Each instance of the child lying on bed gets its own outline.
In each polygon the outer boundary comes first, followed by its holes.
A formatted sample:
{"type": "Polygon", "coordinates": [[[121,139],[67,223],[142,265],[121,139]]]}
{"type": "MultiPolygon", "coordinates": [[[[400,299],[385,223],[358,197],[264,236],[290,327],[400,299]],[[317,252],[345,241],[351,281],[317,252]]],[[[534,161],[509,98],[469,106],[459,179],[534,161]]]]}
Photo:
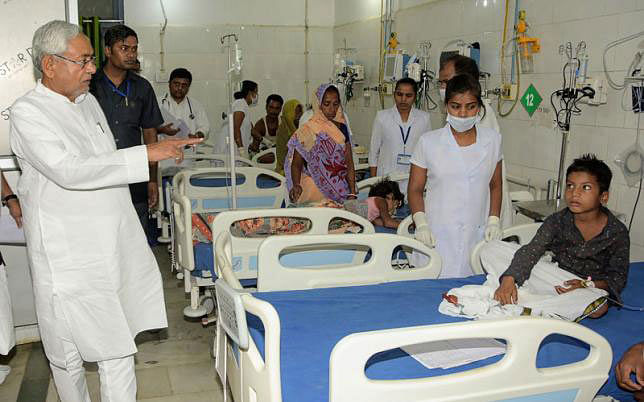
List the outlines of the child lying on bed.
{"type": "Polygon", "coordinates": [[[382,180],[371,187],[367,200],[350,199],[345,201],[344,208],[349,211],[357,214],[367,219],[376,226],[381,226],[397,229],[401,221],[393,218],[397,208],[401,206],[404,201],[404,196],[401,192],[397,182],[388,180],[382,180]]]}
{"type": "MultiPolygon", "coordinates": [[[[620,294],[626,283],[629,266],[629,251],[630,243],[628,229],[604,206],[608,200],[612,173],[607,165],[593,155],[585,155],[575,161],[568,167],[566,176],[565,199],[568,207],[548,217],[540,228],[531,242],[516,251],[506,271],[500,276],[500,284],[493,297],[503,305],[518,303],[517,285],[521,286],[530,276],[534,266],[548,250],[553,253],[552,261],[561,269],[573,274],[578,279],[570,279],[553,287],[557,294],[564,294],[577,289],[591,287],[605,290],[611,298],[621,301],[620,294]]],[[[607,303],[589,316],[595,318],[602,316],[607,310],[607,303]]]]}

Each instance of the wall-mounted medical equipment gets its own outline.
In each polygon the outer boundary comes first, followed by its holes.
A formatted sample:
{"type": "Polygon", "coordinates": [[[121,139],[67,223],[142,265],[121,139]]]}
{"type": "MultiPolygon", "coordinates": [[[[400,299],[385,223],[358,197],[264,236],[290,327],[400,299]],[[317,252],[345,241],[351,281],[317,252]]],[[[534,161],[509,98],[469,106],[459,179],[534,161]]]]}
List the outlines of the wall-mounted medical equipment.
{"type": "Polygon", "coordinates": [[[530,37],[527,32],[529,27],[526,20],[526,11],[522,9],[519,13],[518,22],[516,28],[518,37],[517,39],[519,50],[520,62],[522,73],[533,73],[534,69],[533,54],[540,52],[540,44],[538,38],[530,37]]]}
{"type": "Polygon", "coordinates": [[[344,103],[350,101],[353,97],[353,86],[355,82],[359,82],[365,80],[365,70],[363,65],[355,63],[354,56],[358,49],[347,47],[347,42],[345,37],[344,42],[344,47],[336,49],[334,60],[334,77],[332,80],[341,90],[341,101],[344,103]]]}
{"type": "Polygon", "coordinates": [[[580,41],[575,48],[571,41],[560,47],[565,63],[563,69],[563,81],[562,88],[555,91],[551,94],[551,103],[555,116],[556,125],[562,135],[562,141],[559,165],[558,178],[556,189],[556,196],[557,204],[561,200],[563,184],[565,179],[565,165],[566,152],[570,127],[571,117],[582,114],[578,106],[583,98],[595,98],[595,90],[588,86],[579,88],[577,82],[581,61],[580,57],[585,53],[586,46],[585,42],[580,41]]]}
{"type": "Polygon", "coordinates": [[[622,99],[627,98],[629,87],[632,103],[629,109],[622,104],[624,110],[631,111],[638,114],[635,143],[622,152],[615,158],[615,162],[619,165],[629,186],[633,186],[638,185],[638,191],[633,208],[629,225],[630,230],[636,212],[640,197],[642,188],[642,181],[644,177],[644,151],[641,146],[639,136],[641,127],[640,123],[641,115],[644,104],[644,66],[642,66],[644,54],[640,43],[640,49],[636,51],[627,69],[625,78],[622,83],[615,82],[610,75],[606,61],[606,56],[609,50],[617,46],[638,38],[644,36],[644,30],[634,34],[614,41],[608,44],[604,50],[602,59],[604,71],[608,83],[614,90],[623,90],[622,99]]]}
{"type": "Polygon", "coordinates": [[[439,64],[438,69],[440,69],[440,64],[444,62],[448,58],[454,55],[459,54],[474,59],[479,67],[480,69],[480,44],[476,42],[469,44],[464,41],[460,39],[456,39],[447,43],[441,51],[439,60],[439,64]]]}
{"type": "Polygon", "coordinates": [[[624,84],[633,84],[633,107],[632,111],[638,114],[636,128],[635,143],[627,148],[615,157],[615,162],[620,167],[628,185],[632,187],[638,186],[638,190],[628,227],[630,231],[639,201],[642,189],[642,184],[644,177],[644,150],[641,145],[640,140],[640,136],[642,108],[644,104],[644,76],[640,72],[638,75],[625,77],[624,84]]]}
{"type": "Polygon", "coordinates": [[[422,110],[428,111],[436,109],[438,107],[437,103],[433,100],[430,94],[431,90],[435,87],[434,82],[435,76],[435,72],[429,69],[430,61],[430,57],[431,41],[422,41],[418,43],[419,53],[418,61],[408,65],[407,69],[409,78],[412,78],[418,82],[418,91],[416,99],[416,107],[422,110]]]}
{"type": "Polygon", "coordinates": [[[403,73],[405,65],[405,55],[401,53],[396,54],[386,54],[384,57],[384,68],[383,81],[395,82],[399,79],[403,78],[403,73]]]}

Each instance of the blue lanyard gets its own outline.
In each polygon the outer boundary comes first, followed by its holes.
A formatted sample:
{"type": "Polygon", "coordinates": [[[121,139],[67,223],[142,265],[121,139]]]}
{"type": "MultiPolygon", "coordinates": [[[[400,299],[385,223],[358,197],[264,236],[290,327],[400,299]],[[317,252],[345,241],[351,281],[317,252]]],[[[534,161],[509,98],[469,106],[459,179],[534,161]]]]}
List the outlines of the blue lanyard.
{"type": "Polygon", "coordinates": [[[406,135],[404,134],[402,126],[399,125],[400,133],[401,131],[401,136],[403,141],[404,149],[406,149],[406,144],[408,140],[412,126],[411,128],[411,125],[408,127],[406,135]]]}
{"type": "Polygon", "coordinates": [[[124,93],[120,90],[105,76],[105,79],[111,88],[114,93],[116,93],[125,98],[125,102],[127,108],[128,105],[128,98],[130,90],[130,81],[126,79],[126,92],[124,93]]]}

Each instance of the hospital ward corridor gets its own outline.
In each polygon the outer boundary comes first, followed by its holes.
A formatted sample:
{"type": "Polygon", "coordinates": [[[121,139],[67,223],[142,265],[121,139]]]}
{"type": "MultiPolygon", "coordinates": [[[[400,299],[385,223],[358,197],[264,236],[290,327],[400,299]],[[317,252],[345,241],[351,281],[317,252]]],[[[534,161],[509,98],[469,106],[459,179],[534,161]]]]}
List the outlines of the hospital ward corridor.
{"type": "MultiPolygon", "coordinates": [[[[222,388],[215,371],[212,356],[212,345],[214,333],[214,325],[204,328],[199,320],[189,320],[184,317],[183,310],[187,301],[180,281],[170,274],[170,261],[166,245],[160,245],[153,249],[163,277],[165,299],[168,318],[168,328],[155,333],[149,332],[140,334],[136,339],[138,350],[136,361],[136,370],[138,390],[137,401],[160,402],[223,402],[222,388]]],[[[60,402],[56,391],[41,343],[31,343],[18,346],[8,364],[12,367],[12,371],[0,388],[0,402],[60,402]]],[[[99,384],[96,364],[85,364],[90,397],[94,401],[99,401],[99,384]]],[[[7,360],[4,356],[0,356],[0,364],[7,360]]]]}

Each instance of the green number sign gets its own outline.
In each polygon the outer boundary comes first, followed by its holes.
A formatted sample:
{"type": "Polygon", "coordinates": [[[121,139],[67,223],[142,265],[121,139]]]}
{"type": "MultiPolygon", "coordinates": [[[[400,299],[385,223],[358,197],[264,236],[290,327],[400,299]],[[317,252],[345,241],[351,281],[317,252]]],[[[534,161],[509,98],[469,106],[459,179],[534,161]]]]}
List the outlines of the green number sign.
{"type": "Polygon", "coordinates": [[[521,99],[521,103],[526,111],[529,114],[530,118],[539,106],[542,101],[542,98],[534,86],[531,84],[527,89],[521,99]]]}

